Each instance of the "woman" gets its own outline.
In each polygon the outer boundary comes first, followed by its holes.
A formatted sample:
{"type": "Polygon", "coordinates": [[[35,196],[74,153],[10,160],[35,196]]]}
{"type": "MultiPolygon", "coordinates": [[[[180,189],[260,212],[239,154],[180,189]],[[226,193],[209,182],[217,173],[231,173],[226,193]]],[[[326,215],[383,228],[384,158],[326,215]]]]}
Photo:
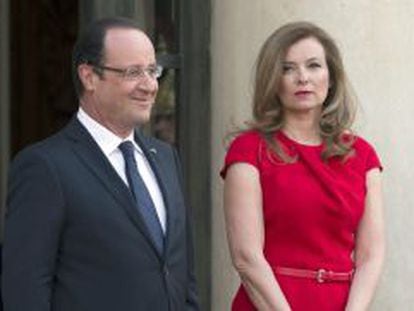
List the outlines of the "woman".
{"type": "Polygon", "coordinates": [[[325,31],[308,22],[286,24],[274,32],[267,40],[261,50],[257,62],[253,108],[254,117],[249,129],[239,134],[230,146],[221,175],[225,179],[224,203],[227,232],[233,264],[240,276],[242,284],[233,302],[232,310],[328,310],[366,310],[372,298],[381,272],[384,256],[384,242],[380,171],[381,165],[372,146],[349,130],[354,116],[355,99],[347,82],[340,54],[335,43],[325,31]]]}

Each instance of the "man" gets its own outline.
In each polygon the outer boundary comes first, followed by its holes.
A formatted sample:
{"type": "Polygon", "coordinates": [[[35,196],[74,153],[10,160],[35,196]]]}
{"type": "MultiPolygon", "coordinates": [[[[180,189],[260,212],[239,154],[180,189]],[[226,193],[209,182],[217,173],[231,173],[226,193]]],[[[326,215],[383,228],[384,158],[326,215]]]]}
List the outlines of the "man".
{"type": "Polygon", "coordinates": [[[162,70],[156,63],[153,45],[146,35],[130,19],[112,18],[94,22],[79,38],[73,53],[73,72],[80,103],[79,111],[66,128],[55,135],[26,149],[17,156],[11,166],[4,240],[3,300],[6,311],[77,311],[198,310],[192,259],[192,242],[188,215],[181,189],[180,170],[176,153],[172,147],[155,139],[145,137],[134,129],[149,121],[150,113],[158,88],[157,80],[162,70]]]}

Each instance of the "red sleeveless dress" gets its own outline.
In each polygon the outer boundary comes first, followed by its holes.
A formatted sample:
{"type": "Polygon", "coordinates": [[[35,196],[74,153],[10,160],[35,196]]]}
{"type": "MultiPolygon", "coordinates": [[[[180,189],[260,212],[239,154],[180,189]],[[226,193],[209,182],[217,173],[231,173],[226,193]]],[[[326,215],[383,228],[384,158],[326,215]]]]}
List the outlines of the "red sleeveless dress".
{"type": "MultiPolygon", "coordinates": [[[[263,207],[265,230],[264,254],[271,267],[286,267],[298,269],[316,270],[323,269],[338,272],[350,272],[354,267],[352,257],[355,241],[355,233],[364,210],[364,205],[366,190],[366,172],[373,168],[381,168],[380,162],[373,148],[363,138],[357,137],[353,144],[354,152],[345,162],[337,158],[332,158],[325,162],[320,158],[324,145],[315,146],[303,145],[292,140],[279,131],[274,136],[290,155],[295,155],[297,160],[293,163],[284,163],[274,155],[269,156],[269,151],[263,138],[256,131],[249,131],[238,136],[232,143],[227,153],[221,174],[224,179],[228,167],[234,163],[241,162],[249,163],[258,169],[263,196],[263,207]]],[[[320,283],[315,279],[296,277],[274,274],[293,311],[342,311],[345,307],[350,287],[350,281],[335,282],[331,281],[320,283]]],[[[241,285],[233,301],[232,310],[239,311],[255,310],[247,294],[241,285]]]]}

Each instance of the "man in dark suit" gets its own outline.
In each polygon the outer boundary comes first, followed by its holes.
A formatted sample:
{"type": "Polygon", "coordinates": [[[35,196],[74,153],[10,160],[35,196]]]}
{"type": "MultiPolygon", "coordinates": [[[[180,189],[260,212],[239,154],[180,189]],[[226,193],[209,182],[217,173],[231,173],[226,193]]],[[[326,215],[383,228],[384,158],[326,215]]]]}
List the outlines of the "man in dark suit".
{"type": "Polygon", "coordinates": [[[91,24],[80,37],[74,48],[73,63],[74,80],[80,103],[79,111],[69,124],[57,134],[22,151],[13,162],[10,171],[3,253],[3,298],[6,311],[79,311],[198,310],[196,287],[193,271],[192,244],[190,221],[182,193],[179,162],[175,151],[171,146],[152,138],[145,137],[136,128],[148,122],[158,88],[157,80],[162,70],[156,63],[154,49],[150,40],[130,19],[112,18],[97,21],[91,24]]]}

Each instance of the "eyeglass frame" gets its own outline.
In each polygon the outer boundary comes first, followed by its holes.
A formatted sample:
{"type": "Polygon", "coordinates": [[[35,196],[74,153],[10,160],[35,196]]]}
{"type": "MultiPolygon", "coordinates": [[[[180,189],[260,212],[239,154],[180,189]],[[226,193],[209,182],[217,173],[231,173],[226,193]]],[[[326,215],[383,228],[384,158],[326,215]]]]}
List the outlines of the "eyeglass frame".
{"type": "Polygon", "coordinates": [[[102,65],[94,64],[90,64],[90,65],[97,69],[110,71],[115,72],[121,74],[124,79],[131,81],[138,80],[143,78],[146,72],[147,76],[153,79],[157,79],[161,77],[164,68],[160,65],[159,64],[151,65],[147,67],[134,66],[130,66],[125,68],[119,68],[102,65]],[[135,76],[128,74],[128,72],[133,70],[137,70],[137,75],[135,76]]]}

